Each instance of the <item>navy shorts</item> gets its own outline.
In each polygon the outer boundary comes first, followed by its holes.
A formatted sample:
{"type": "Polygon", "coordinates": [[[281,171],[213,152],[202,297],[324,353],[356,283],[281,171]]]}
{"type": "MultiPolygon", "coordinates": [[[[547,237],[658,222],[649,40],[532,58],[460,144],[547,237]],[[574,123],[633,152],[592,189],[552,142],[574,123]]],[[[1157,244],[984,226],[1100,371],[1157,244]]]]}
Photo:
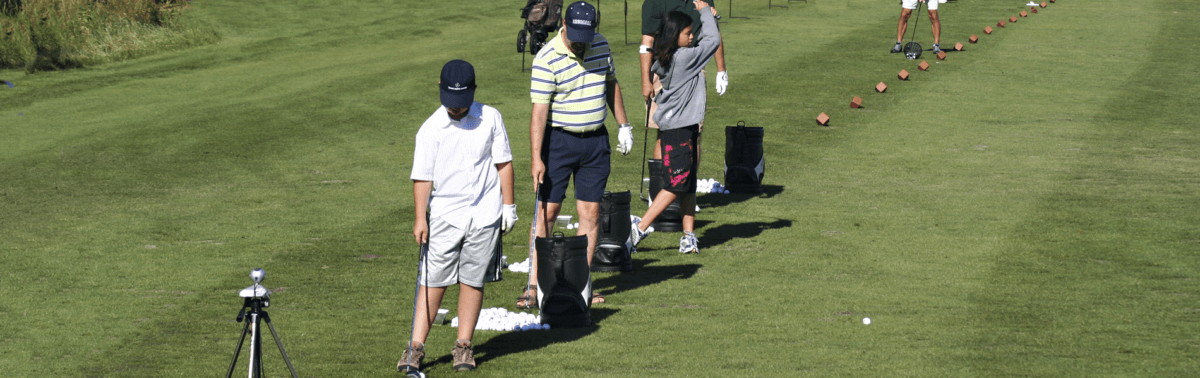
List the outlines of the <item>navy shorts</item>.
{"type": "Polygon", "coordinates": [[[611,151],[607,130],[603,127],[597,130],[583,133],[572,133],[557,127],[549,126],[542,151],[542,158],[546,165],[546,173],[539,191],[539,200],[552,203],[561,203],[565,198],[569,181],[572,175],[575,177],[575,200],[600,203],[610,172],[610,159],[611,151]]]}
{"type": "Polygon", "coordinates": [[[678,194],[695,193],[697,182],[695,170],[695,165],[697,161],[696,150],[699,134],[699,125],[693,125],[681,128],[661,131],[660,135],[664,169],[662,180],[665,190],[678,194]]]}

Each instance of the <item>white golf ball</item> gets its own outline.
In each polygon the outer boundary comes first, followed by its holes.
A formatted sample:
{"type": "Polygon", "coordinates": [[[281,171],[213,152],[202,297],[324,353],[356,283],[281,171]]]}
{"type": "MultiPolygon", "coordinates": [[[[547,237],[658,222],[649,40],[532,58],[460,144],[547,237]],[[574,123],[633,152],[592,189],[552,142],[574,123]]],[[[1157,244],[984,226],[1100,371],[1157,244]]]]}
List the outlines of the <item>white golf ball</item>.
{"type": "Polygon", "coordinates": [[[871,324],[871,319],[868,317],[864,317],[862,321],[864,325],[868,325],[871,324]]]}

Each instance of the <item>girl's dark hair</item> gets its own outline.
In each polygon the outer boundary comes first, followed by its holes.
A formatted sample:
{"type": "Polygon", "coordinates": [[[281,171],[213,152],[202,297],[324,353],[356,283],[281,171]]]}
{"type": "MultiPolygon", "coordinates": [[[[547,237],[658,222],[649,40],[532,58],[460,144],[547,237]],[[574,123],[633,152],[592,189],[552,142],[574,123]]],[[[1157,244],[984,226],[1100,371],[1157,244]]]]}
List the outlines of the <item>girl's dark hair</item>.
{"type": "Polygon", "coordinates": [[[653,47],[653,56],[663,67],[670,68],[674,54],[679,47],[678,44],[679,35],[685,28],[692,25],[693,19],[685,13],[678,11],[671,11],[666,16],[660,26],[653,47]]]}

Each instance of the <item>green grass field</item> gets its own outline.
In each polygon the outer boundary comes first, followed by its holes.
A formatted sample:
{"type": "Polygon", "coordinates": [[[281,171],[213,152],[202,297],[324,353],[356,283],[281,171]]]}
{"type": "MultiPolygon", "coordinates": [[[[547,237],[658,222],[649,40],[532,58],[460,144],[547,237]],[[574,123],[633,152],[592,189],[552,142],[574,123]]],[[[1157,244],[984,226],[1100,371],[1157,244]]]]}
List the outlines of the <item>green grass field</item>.
{"type": "MultiPolygon", "coordinates": [[[[979,34],[980,42],[939,62],[927,50],[930,71],[916,71],[916,62],[889,53],[899,11],[895,0],[811,0],[769,10],[766,1],[734,1],[736,18],[722,24],[732,85],[723,97],[710,90],[702,177],[722,179],[723,127],[740,121],[767,128],[767,195],[700,195],[700,255],[679,255],[676,235],[655,234],[642,245],[634,272],[593,276],[609,303],[593,307],[594,327],[520,333],[476,332],[477,376],[1190,376],[1200,369],[1200,150],[1200,48],[1200,3],[1184,0],[1063,0],[1002,29],[994,24],[1027,9],[1020,0],[960,0],[942,5],[943,47],[979,34]],[[829,128],[815,125],[821,111],[833,117],[829,128]],[[856,94],[865,100],[862,110],[847,106],[856,94]],[[901,68],[913,73],[908,83],[895,79],[901,68]],[[891,87],[883,95],[872,90],[881,80],[891,87]]],[[[400,376],[393,370],[407,339],[417,259],[409,172],[416,129],[438,106],[436,83],[441,64],[459,57],[474,63],[480,80],[477,100],[497,107],[505,117],[515,157],[522,225],[504,242],[510,262],[523,260],[533,201],[528,169],[529,81],[514,47],[522,1],[257,1],[195,0],[189,16],[216,25],[223,39],[214,44],[77,70],[53,72],[0,71],[16,88],[0,87],[0,369],[11,377],[195,377],[224,375],[242,326],[234,321],[250,268],[263,267],[273,294],[272,318],[302,378],[400,376]]],[[[623,46],[623,2],[601,0],[602,31],[612,41],[627,104],[639,103],[636,46],[623,46]]],[[[633,153],[614,157],[609,190],[639,190],[641,120],[633,153]]],[[[455,330],[436,326],[429,339],[429,375],[452,375],[449,353],[455,330]]],[[[505,281],[488,285],[484,306],[512,308],[527,276],[507,271],[505,281]]],[[[269,342],[264,353],[269,377],[289,375],[269,342]]],[[[630,40],[638,39],[640,0],[630,2],[630,40]]],[[[920,20],[916,39],[929,49],[928,19],[920,20]]],[[[644,110],[632,104],[629,119],[644,120],[644,110]]],[[[455,309],[453,289],[441,307],[455,309]]]]}

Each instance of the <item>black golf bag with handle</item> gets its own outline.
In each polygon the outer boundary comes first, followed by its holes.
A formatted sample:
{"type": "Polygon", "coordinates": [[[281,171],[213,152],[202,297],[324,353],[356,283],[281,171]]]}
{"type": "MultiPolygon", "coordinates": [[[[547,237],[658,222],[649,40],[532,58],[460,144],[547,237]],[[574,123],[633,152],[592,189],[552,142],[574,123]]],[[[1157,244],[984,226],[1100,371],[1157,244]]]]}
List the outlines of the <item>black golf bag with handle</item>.
{"type": "Polygon", "coordinates": [[[727,126],[725,130],[726,138],[725,169],[724,173],[725,187],[732,193],[762,193],[762,181],[765,171],[765,160],[763,147],[764,131],[763,127],[747,127],[743,121],[739,121],[737,126],[727,126]]]}
{"type": "Polygon", "coordinates": [[[528,0],[527,5],[521,9],[521,18],[526,20],[518,34],[517,49],[520,54],[528,49],[531,55],[536,55],[545,44],[549,34],[557,30],[561,26],[562,4],[563,0],[528,0]]]}
{"type": "Polygon", "coordinates": [[[632,251],[626,246],[632,227],[630,212],[631,192],[627,191],[614,193],[605,191],[599,204],[598,236],[596,249],[590,269],[595,272],[606,272],[627,271],[633,268],[631,255],[632,251]]]}
{"type": "Polygon", "coordinates": [[[584,236],[565,237],[562,233],[556,233],[551,237],[534,239],[538,268],[537,275],[537,295],[540,308],[540,319],[542,324],[548,324],[552,327],[583,327],[591,324],[590,310],[592,293],[591,278],[587,256],[588,237],[584,236]]]}

